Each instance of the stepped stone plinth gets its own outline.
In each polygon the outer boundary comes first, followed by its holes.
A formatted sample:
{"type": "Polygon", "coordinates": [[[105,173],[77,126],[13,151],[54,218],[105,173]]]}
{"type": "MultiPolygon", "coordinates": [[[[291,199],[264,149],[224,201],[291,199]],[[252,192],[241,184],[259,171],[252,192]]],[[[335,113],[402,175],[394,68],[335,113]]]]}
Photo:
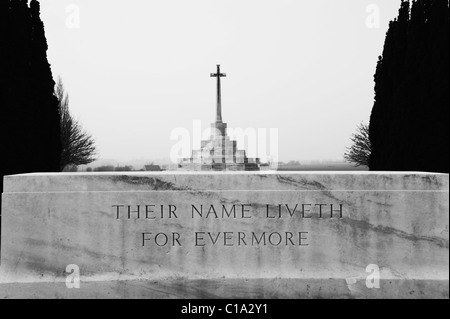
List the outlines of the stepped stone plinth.
{"type": "Polygon", "coordinates": [[[192,151],[192,156],[189,158],[182,159],[179,165],[180,169],[184,170],[205,171],[260,171],[260,160],[257,158],[248,158],[245,151],[237,149],[237,142],[230,139],[226,132],[227,125],[224,123],[212,123],[213,133],[208,140],[201,141],[201,149],[192,151]]]}

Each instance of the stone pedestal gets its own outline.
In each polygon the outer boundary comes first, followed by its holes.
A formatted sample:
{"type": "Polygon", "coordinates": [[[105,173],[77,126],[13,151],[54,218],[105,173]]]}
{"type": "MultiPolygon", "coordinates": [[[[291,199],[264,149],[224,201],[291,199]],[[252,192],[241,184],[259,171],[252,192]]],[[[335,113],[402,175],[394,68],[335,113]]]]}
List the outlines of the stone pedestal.
{"type": "Polygon", "coordinates": [[[178,172],[164,173],[30,174],[5,177],[2,199],[2,229],[0,279],[0,298],[22,297],[45,298],[94,298],[98,297],[127,298],[215,298],[445,298],[449,298],[449,175],[417,173],[251,173],[210,173],[178,172]],[[79,266],[81,277],[80,289],[66,289],[67,265],[79,266]]]}
{"type": "Polygon", "coordinates": [[[181,160],[178,167],[182,170],[193,171],[260,171],[260,160],[257,158],[247,158],[245,150],[238,150],[236,141],[232,141],[228,135],[227,137],[227,124],[220,122],[212,123],[212,134],[209,140],[201,141],[201,149],[192,151],[192,156],[181,160]]]}

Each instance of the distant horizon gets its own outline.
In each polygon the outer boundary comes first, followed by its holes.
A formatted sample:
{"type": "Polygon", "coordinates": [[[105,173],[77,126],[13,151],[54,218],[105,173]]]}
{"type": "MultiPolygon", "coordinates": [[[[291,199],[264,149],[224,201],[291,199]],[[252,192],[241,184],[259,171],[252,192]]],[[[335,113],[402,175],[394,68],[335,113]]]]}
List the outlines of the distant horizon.
{"type": "MultiPolygon", "coordinates": [[[[138,158],[126,160],[108,159],[100,158],[89,164],[85,165],[80,165],[80,167],[96,167],[105,165],[122,166],[126,166],[131,165],[135,162],[135,165],[148,165],[152,164],[157,165],[177,165],[177,163],[172,163],[169,158],[150,159],[142,158],[138,158]]],[[[318,164],[331,164],[335,163],[340,164],[347,164],[351,166],[355,164],[348,162],[343,159],[339,160],[328,159],[320,160],[300,160],[292,159],[294,160],[280,161],[277,163],[286,164],[297,162],[303,165],[318,164]]],[[[138,166],[133,168],[139,168],[138,166]]]]}

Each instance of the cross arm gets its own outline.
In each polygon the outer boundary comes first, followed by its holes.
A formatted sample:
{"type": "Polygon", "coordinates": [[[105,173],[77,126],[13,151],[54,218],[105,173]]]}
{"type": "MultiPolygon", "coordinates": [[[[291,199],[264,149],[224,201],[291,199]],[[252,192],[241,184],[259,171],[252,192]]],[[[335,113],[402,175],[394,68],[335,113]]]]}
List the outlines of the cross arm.
{"type": "Polygon", "coordinates": [[[224,73],[216,74],[218,73],[211,73],[210,76],[213,77],[226,77],[226,74],[224,73]]]}

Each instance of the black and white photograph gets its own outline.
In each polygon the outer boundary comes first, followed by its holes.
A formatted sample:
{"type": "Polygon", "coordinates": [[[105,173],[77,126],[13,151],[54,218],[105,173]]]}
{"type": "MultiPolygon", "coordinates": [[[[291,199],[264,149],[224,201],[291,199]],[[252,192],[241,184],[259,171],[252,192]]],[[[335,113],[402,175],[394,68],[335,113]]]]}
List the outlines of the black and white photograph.
{"type": "Polygon", "coordinates": [[[168,317],[256,317],[279,318],[285,305],[297,309],[304,300],[369,299],[449,299],[449,0],[4,0],[0,0],[0,112],[1,166],[0,299],[144,299],[168,317]]]}

